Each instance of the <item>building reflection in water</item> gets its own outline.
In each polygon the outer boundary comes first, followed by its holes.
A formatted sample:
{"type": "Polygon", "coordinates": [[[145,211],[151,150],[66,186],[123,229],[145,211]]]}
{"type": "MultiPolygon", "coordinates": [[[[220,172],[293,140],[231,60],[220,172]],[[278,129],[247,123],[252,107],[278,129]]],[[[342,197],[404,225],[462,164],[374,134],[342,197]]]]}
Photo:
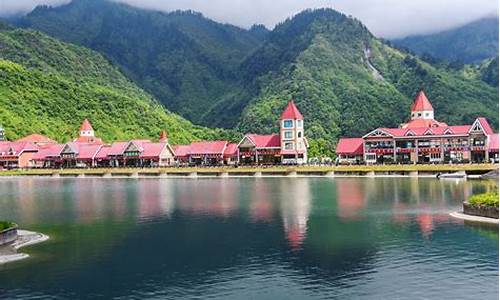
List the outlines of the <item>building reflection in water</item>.
{"type": "Polygon", "coordinates": [[[170,216],[175,207],[173,195],[173,186],[171,181],[165,180],[140,179],[137,185],[137,193],[138,209],[137,218],[151,218],[161,216],[170,216]]]}
{"type": "Polygon", "coordinates": [[[294,250],[299,249],[305,240],[307,231],[307,225],[311,208],[311,204],[312,198],[310,188],[310,180],[303,178],[296,178],[298,179],[283,180],[280,184],[280,203],[281,211],[286,238],[290,246],[294,250]]]}
{"type": "Polygon", "coordinates": [[[267,180],[255,180],[252,187],[249,208],[250,219],[254,222],[264,222],[268,223],[272,221],[274,209],[273,205],[272,192],[272,188],[267,180]]]}
{"type": "Polygon", "coordinates": [[[335,181],[337,193],[337,215],[342,219],[359,219],[361,210],[365,207],[365,181],[354,178],[339,178],[335,181]]]}

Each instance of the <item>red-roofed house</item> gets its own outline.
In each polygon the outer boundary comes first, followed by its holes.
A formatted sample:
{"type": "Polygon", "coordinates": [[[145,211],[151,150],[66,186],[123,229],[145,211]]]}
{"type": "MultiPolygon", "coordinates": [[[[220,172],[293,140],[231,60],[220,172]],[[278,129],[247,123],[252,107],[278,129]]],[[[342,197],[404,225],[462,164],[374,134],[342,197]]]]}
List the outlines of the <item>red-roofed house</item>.
{"type": "Polygon", "coordinates": [[[499,135],[498,133],[494,133],[489,136],[488,147],[489,156],[490,160],[491,160],[497,163],[499,162],[499,135]]]}
{"type": "Polygon", "coordinates": [[[338,142],[336,149],[336,151],[339,163],[357,164],[363,161],[363,157],[364,153],[363,145],[364,141],[363,138],[341,138],[338,142]]]}
{"type": "Polygon", "coordinates": [[[20,142],[0,141],[0,169],[7,168],[5,169],[20,168],[28,168],[33,166],[33,157],[39,149],[34,144],[27,142],[20,142]]]}
{"type": "MultiPolygon", "coordinates": [[[[407,163],[483,162],[490,161],[491,146],[495,139],[493,130],[485,118],[477,118],[472,125],[449,126],[444,123],[435,120],[433,107],[422,90],[417,96],[411,108],[411,120],[397,128],[378,128],[363,136],[363,160],[367,163],[382,163],[386,162],[407,163]]],[[[350,147],[352,140],[341,139],[337,148],[337,154],[341,156],[353,156],[360,152],[358,147],[350,147]]]]}
{"type": "Polygon", "coordinates": [[[238,145],[240,158],[239,161],[245,164],[274,164],[278,163],[289,164],[303,164],[307,162],[307,154],[308,142],[304,135],[304,126],[303,117],[293,101],[290,101],[281,115],[280,122],[280,134],[261,135],[253,134],[248,134],[242,139],[238,145]]]}
{"type": "Polygon", "coordinates": [[[49,145],[38,146],[38,152],[34,155],[33,159],[34,163],[34,167],[41,168],[57,168],[63,165],[63,161],[61,157],[61,153],[66,144],[47,144],[49,145]]]}
{"type": "MultiPolygon", "coordinates": [[[[174,147],[175,156],[178,163],[185,163],[197,165],[212,165],[223,164],[228,157],[230,159],[234,154],[234,151],[230,149],[226,152],[228,145],[232,145],[226,141],[202,141],[198,142],[194,142],[189,145],[178,145],[174,147]]],[[[234,146],[230,147],[234,149],[234,146]]]]}
{"type": "Polygon", "coordinates": [[[100,138],[96,137],[95,136],[94,130],[87,118],[86,120],[85,118],[80,127],[79,136],[79,137],[72,141],[75,142],[79,143],[96,144],[103,144],[102,140],[100,138]]]}

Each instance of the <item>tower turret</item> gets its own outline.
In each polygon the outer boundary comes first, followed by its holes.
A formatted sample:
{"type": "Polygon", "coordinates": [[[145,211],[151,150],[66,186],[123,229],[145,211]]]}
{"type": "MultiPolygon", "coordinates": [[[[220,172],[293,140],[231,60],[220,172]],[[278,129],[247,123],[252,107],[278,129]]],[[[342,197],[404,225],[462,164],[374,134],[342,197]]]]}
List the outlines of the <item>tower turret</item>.
{"type": "Polygon", "coordinates": [[[295,159],[297,163],[305,163],[307,160],[307,141],[304,136],[304,118],[296,106],[293,101],[289,101],[280,118],[280,134],[282,158],[285,162],[286,159],[295,159]]]}
{"type": "Polygon", "coordinates": [[[433,120],[434,118],[434,110],[432,105],[426,96],[423,90],[421,90],[417,95],[413,104],[411,108],[411,120],[421,119],[428,120],[433,120]]]}

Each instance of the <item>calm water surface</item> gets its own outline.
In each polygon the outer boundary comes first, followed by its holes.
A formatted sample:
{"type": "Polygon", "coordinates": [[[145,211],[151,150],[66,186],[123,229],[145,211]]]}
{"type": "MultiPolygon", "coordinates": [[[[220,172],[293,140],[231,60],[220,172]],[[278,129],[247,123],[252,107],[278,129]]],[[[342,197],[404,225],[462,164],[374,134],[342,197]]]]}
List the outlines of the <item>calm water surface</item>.
{"type": "Polygon", "coordinates": [[[0,219],[16,220],[23,228],[44,232],[52,238],[47,242],[21,250],[32,255],[29,259],[0,267],[0,299],[79,299],[96,298],[111,299],[325,299],[498,299],[498,229],[471,226],[448,216],[448,212],[459,209],[462,201],[472,194],[498,188],[494,182],[395,178],[273,178],[209,179],[78,179],[19,178],[0,180],[0,219]]]}

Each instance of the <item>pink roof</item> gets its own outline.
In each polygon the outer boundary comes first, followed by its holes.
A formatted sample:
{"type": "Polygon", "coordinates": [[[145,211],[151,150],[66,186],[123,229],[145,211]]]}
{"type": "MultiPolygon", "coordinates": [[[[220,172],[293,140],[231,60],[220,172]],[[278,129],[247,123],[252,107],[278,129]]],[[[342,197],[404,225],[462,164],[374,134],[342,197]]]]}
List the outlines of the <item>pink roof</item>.
{"type": "Polygon", "coordinates": [[[1,142],[0,143],[0,157],[3,156],[18,156],[24,152],[35,152],[39,149],[33,144],[28,142],[19,142],[3,141],[1,142]]]}
{"type": "Polygon", "coordinates": [[[426,96],[424,92],[425,91],[420,91],[417,95],[411,109],[412,112],[417,111],[428,111],[433,110],[433,108],[430,102],[426,96]]]}
{"type": "Polygon", "coordinates": [[[238,145],[234,143],[229,143],[231,144],[228,144],[224,152],[224,156],[228,157],[235,156],[237,155],[238,151],[238,145]]]}
{"type": "Polygon", "coordinates": [[[289,101],[288,104],[283,112],[281,116],[281,120],[286,119],[298,119],[302,120],[303,118],[302,114],[300,112],[296,106],[293,101],[289,101]]]}
{"type": "Polygon", "coordinates": [[[495,134],[490,135],[490,139],[488,149],[490,150],[499,151],[499,134],[497,133],[495,134]]]}
{"type": "Polygon", "coordinates": [[[339,154],[359,155],[363,154],[363,138],[340,138],[336,148],[336,153],[339,154]]]}
{"type": "Polygon", "coordinates": [[[40,160],[45,159],[51,157],[59,157],[61,153],[61,152],[65,146],[65,144],[48,144],[50,145],[40,146],[38,147],[38,151],[33,157],[34,160],[40,160]]]}
{"type": "Polygon", "coordinates": [[[190,147],[190,145],[177,145],[173,146],[173,149],[176,157],[185,157],[189,155],[190,147]]]}
{"type": "Polygon", "coordinates": [[[395,137],[415,136],[434,135],[443,135],[447,134],[456,135],[466,135],[470,129],[471,125],[461,125],[457,126],[452,126],[430,127],[408,128],[380,128],[380,130],[384,131],[395,137]]]}
{"type": "Polygon", "coordinates": [[[254,143],[256,148],[279,148],[281,147],[281,143],[280,136],[277,134],[264,135],[252,134],[248,134],[245,136],[249,139],[254,143]]]}
{"type": "Polygon", "coordinates": [[[190,147],[189,152],[190,155],[197,154],[218,154],[222,155],[228,143],[227,141],[204,141],[202,142],[195,142],[191,143],[190,147]]]}
{"type": "Polygon", "coordinates": [[[80,143],[94,144],[99,145],[103,144],[102,139],[95,137],[83,136],[79,136],[79,137],[73,140],[73,142],[80,143]]]}
{"type": "MultiPolygon", "coordinates": [[[[113,142],[109,148],[110,149],[106,149],[103,151],[107,152],[107,155],[122,155],[126,147],[129,143],[130,142],[113,142]]],[[[99,153],[99,157],[101,157],[101,155],[103,154],[99,153]]]]}
{"type": "Polygon", "coordinates": [[[89,121],[87,120],[89,119],[84,119],[84,120],[81,125],[80,130],[81,131],[89,131],[93,130],[93,129],[89,121]]]}
{"type": "Polygon", "coordinates": [[[143,152],[140,155],[141,158],[159,157],[164,148],[168,145],[167,144],[166,142],[153,143],[149,142],[151,143],[144,143],[142,144],[143,148],[143,152]]]}
{"type": "Polygon", "coordinates": [[[43,135],[39,134],[31,134],[17,140],[15,141],[18,142],[28,142],[36,144],[42,143],[49,144],[56,144],[57,142],[43,135]]]}
{"type": "Polygon", "coordinates": [[[97,154],[102,147],[102,145],[90,144],[76,144],[78,151],[77,159],[88,160],[95,158],[97,154]]]}
{"type": "Polygon", "coordinates": [[[440,122],[433,119],[416,119],[412,120],[407,123],[401,125],[402,128],[415,128],[430,127],[434,128],[435,127],[446,127],[447,125],[446,123],[440,122]]]}
{"type": "Polygon", "coordinates": [[[485,133],[489,135],[494,134],[494,132],[487,120],[483,117],[479,117],[477,120],[479,121],[485,132],[485,133]]]}

